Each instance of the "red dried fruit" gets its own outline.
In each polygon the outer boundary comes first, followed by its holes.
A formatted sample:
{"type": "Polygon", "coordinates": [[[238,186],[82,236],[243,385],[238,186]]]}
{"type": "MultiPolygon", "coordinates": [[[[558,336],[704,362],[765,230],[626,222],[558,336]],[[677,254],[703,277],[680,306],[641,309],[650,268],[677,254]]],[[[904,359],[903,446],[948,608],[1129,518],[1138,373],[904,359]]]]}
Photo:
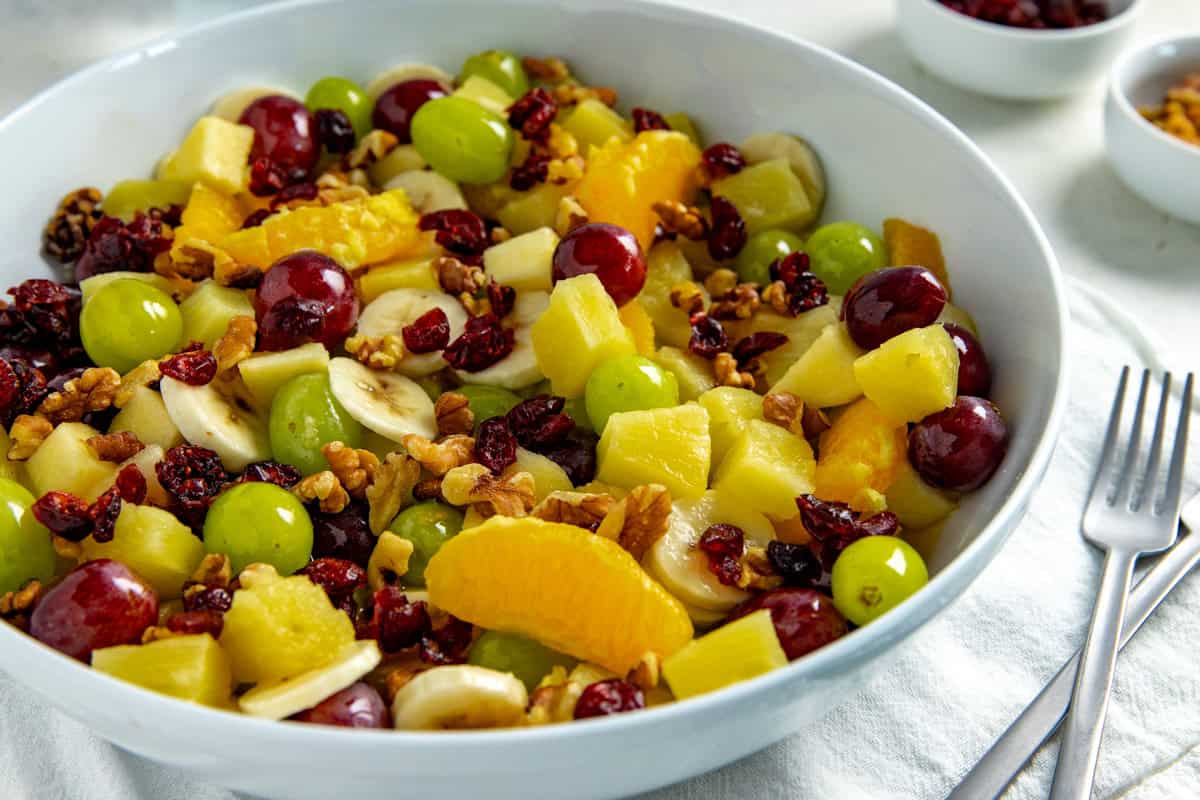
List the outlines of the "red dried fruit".
{"type": "Polygon", "coordinates": [[[731,353],[738,362],[740,366],[744,366],[754,359],[765,353],[782,346],[789,341],[787,335],[771,331],[761,331],[742,338],[734,346],[731,353]]]}
{"type": "Polygon", "coordinates": [[[771,279],[783,282],[788,296],[788,314],[795,316],[828,303],[828,291],[826,285],[814,274],[809,271],[810,259],[806,252],[794,252],[772,263],[770,267],[771,279]]]}
{"type": "Polygon", "coordinates": [[[18,399],[21,388],[21,381],[12,365],[6,360],[0,358],[0,409],[7,410],[18,399]]]}
{"type": "Polygon", "coordinates": [[[529,154],[524,162],[512,170],[509,182],[511,188],[518,191],[525,191],[540,183],[544,183],[548,177],[549,164],[551,160],[550,154],[540,151],[534,151],[529,154]]]}
{"type": "Polygon", "coordinates": [[[702,152],[701,158],[708,175],[714,180],[738,173],[745,167],[745,160],[739,149],[731,144],[722,142],[711,145],[702,152]]]}
{"type": "Polygon", "coordinates": [[[1108,8],[1104,2],[1082,2],[1076,0],[994,0],[938,0],[947,8],[983,21],[1015,27],[1034,29],[1046,29],[1051,28],[1068,29],[1100,23],[1108,19],[1108,8]]]}
{"type": "Polygon", "coordinates": [[[596,434],[579,427],[572,427],[563,440],[551,445],[539,447],[537,452],[553,461],[566,472],[573,485],[578,486],[588,483],[595,477],[597,466],[596,448],[599,438],[596,434]]]}
{"type": "Polygon", "coordinates": [[[191,386],[200,386],[207,385],[215,378],[217,370],[217,361],[211,352],[204,350],[196,350],[179,353],[163,360],[160,364],[160,370],[163,376],[172,378],[191,386]]]}
{"type": "Polygon", "coordinates": [[[280,190],[270,201],[271,210],[275,210],[293,201],[310,201],[318,198],[318,188],[315,183],[304,181],[297,183],[293,183],[280,190]]]}
{"type": "Polygon", "coordinates": [[[136,464],[128,464],[118,472],[115,482],[115,487],[122,500],[135,504],[140,504],[144,502],[147,492],[147,484],[145,476],[136,464]]]}
{"type": "Polygon", "coordinates": [[[544,394],[540,394],[521,402],[508,411],[505,418],[508,427],[521,445],[528,449],[540,452],[545,448],[561,442],[575,427],[574,419],[561,412],[565,406],[565,398],[544,394]]]}
{"type": "Polygon", "coordinates": [[[432,628],[425,601],[409,602],[403,591],[397,587],[388,585],[374,592],[372,609],[369,618],[359,621],[356,630],[358,639],[376,639],[381,650],[386,653],[393,653],[420,643],[423,637],[432,628]]]}
{"type": "Polygon", "coordinates": [[[545,139],[558,110],[557,104],[551,94],[546,89],[538,87],[530,90],[513,104],[508,111],[508,121],[510,126],[525,138],[532,141],[541,141],[545,139]]]}
{"type": "Polygon", "coordinates": [[[622,679],[613,678],[590,684],[584,689],[576,703],[573,717],[579,719],[604,716],[642,709],[645,705],[644,694],[640,688],[622,679]]]}
{"type": "Polygon", "coordinates": [[[8,428],[17,415],[33,412],[50,389],[42,372],[19,360],[1,360],[5,366],[0,368],[3,375],[1,379],[7,401],[0,403],[0,421],[8,428]]]}
{"type": "Polygon", "coordinates": [[[350,151],[354,147],[356,138],[354,129],[347,115],[343,111],[336,109],[319,109],[315,113],[317,141],[330,153],[342,154],[350,151]]]}
{"type": "Polygon", "coordinates": [[[465,663],[468,651],[473,641],[474,631],[473,624],[449,615],[448,620],[440,627],[431,631],[422,637],[419,656],[423,662],[439,666],[444,665],[465,663]]]}
{"type": "Polygon", "coordinates": [[[459,209],[446,209],[425,214],[420,218],[419,227],[422,231],[436,231],[435,239],[437,243],[451,253],[464,256],[480,256],[489,244],[486,226],[482,218],[470,211],[459,209]]]}
{"type": "Polygon", "coordinates": [[[75,280],[79,281],[97,274],[119,270],[146,272],[152,271],[155,257],[171,248],[171,239],[167,237],[163,222],[138,212],[132,221],[126,224],[116,217],[106,216],[100,219],[92,230],[83,253],[75,267],[75,280]]]}
{"type": "Polygon", "coordinates": [[[687,348],[693,353],[707,359],[714,359],[717,354],[728,349],[729,345],[729,339],[722,324],[714,318],[704,313],[696,313],[690,318],[691,334],[687,348]]]}
{"type": "Polygon", "coordinates": [[[284,169],[275,163],[267,156],[261,156],[252,160],[250,165],[249,188],[252,194],[259,197],[264,197],[276,194],[287,185],[287,175],[284,169]]]}
{"type": "Polygon", "coordinates": [[[367,572],[363,567],[349,560],[328,557],[316,559],[298,571],[324,590],[335,606],[339,605],[342,601],[367,584],[367,572]]]}
{"type": "Polygon", "coordinates": [[[368,522],[368,510],[366,504],[353,500],[344,510],[336,514],[323,514],[310,509],[309,513],[314,529],[313,557],[332,557],[346,559],[364,566],[368,564],[371,553],[375,545],[375,537],[370,530],[368,522]]]}
{"type": "Polygon", "coordinates": [[[71,541],[80,541],[90,534],[93,527],[93,522],[89,506],[83,499],[64,491],[50,491],[38,498],[31,507],[34,516],[39,522],[53,533],[71,541]]]}
{"type": "Polygon", "coordinates": [[[822,579],[823,569],[820,561],[807,545],[797,544],[774,540],[767,544],[766,552],[768,560],[777,573],[784,579],[785,585],[803,588],[815,588],[822,579]]]}
{"type": "Polygon", "coordinates": [[[492,313],[501,318],[506,317],[512,311],[516,298],[516,292],[514,288],[497,283],[493,278],[487,286],[487,293],[492,313]]]}
{"type": "Polygon", "coordinates": [[[639,107],[635,107],[632,111],[632,116],[635,133],[651,130],[670,130],[670,127],[663,116],[658,112],[648,109],[639,107]]]}
{"type": "Polygon", "coordinates": [[[896,535],[899,529],[899,520],[892,512],[885,512],[863,519],[860,514],[844,503],[821,500],[812,495],[803,495],[795,499],[804,528],[814,539],[815,548],[825,569],[831,570],[836,557],[853,542],[870,535],[896,535]]]}
{"type": "Polygon", "coordinates": [[[301,480],[302,476],[301,471],[294,466],[273,461],[265,461],[249,464],[238,478],[236,483],[257,482],[266,482],[285,488],[291,488],[301,480]]]}
{"type": "Polygon", "coordinates": [[[89,510],[93,523],[93,539],[97,542],[107,542],[112,540],[116,521],[122,507],[122,498],[117,488],[113,487],[101,494],[89,510]]]}
{"type": "Polygon", "coordinates": [[[734,258],[746,244],[747,234],[745,223],[734,204],[722,196],[716,195],[711,198],[710,209],[712,217],[707,245],[709,253],[713,259],[720,261],[734,258]]]}
{"type": "Polygon", "coordinates": [[[736,586],[742,574],[740,559],[745,549],[744,532],[736,526],[728,524],[715,524],[707,528],[698,541],[698,548],[707,555],[709,569],[723,585],[736,586]]]}
{"type": "Polygon", "coordinates": [[[43,341],[61,352],[61,345],[78,346],[78,321],[81,308],[81,295],[79,290],[45,279],[29,279],[8,291],[14,298],[13,306],[8,310],[12,318],[9,323],[24,330],[18,330],[9,342],[43,341]]]}
{"type": "Polygon", "coordinates": [[[516,461],[518,443],[503,417],[495,417],[482,422],[475,439],[474,453],[475,459],[497,475],[516,461]]]}
{"type": "Polygon", "coordinates": [[[55,304],[64,303],[70,300],[70,294],[64,286],[48,279],[27,279],[18,286],[9,290],[9,294],[13,295],[16,308],[23,311],[28,310],[35,305],[55,304]]]}
{"type": "Polygon", "coordinates": [[[274,213],[268,209],[258,209],[247,216],[244,220],[241,226],[243,230],[260,226],[263,222],[274,213]]]}
{"type": "Polygon", "coordinates": [[[150,218],[160,221],[173,228],[179,226],[182,222],[182,213],[185,207],[180,204],[171,204],[165,207],[153,207],[149,209],[147,213],[150,218]]]}
{"type": "Polygon", "coordinates": [[[472,318],[468,321],[462,334],[445,348],[443,356],[451,367],[469,372],[478,372],[495,364],[510,354],[514,346],[514,332],[502,326],[500,319],[491,312],[472,318]]]}
{"type": "Polygon", "coordinates": [[[450,328],[448,318],[443,309],[436,307],[418,317],[412,324],[403,327],[401,332],[405,346],[411,353],[420,354],[441,350],[447,347],[450,337],[450,328]]]}
{"type": "Polygon", "coordinates": [[[232,591],[220,586],[210,586],[198,591],[188,592],[186,585],[183,600],[184,611],[208,611],[223,613],[229,610],[232,605],[232,591]]]}
{"type": "Polygon", "coordinates": [[[155,471],[161,485],[175,499],[177,515],[192,527],[200,527],[210,502],[229,479],[216,452],[196,445],[179,445],[166,451],[162,461],[155,465],[155,471]]]}
{"type": "Polygon", "coordinates": [[[215,638],[219,637],[223,629],[223,615],[213,610],[180,611],[170,615],[167,619],[166,626],[170,631],[183,635],[193,635],[208,634],[215,638]]]}

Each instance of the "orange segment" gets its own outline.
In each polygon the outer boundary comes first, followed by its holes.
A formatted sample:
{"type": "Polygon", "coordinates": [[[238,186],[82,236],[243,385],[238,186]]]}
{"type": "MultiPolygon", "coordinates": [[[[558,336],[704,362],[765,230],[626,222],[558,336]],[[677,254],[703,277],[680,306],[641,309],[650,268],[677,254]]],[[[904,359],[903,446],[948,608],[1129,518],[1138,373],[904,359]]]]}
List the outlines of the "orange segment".
{"type": "Polygon", "coordinates": [[[631,331],[637,352],[641,355],[652,358],[655,354],[655,335],[653,322],[646,310],[636,298],[619,307],[618,315],[623,325],[631,331]]]}
{"type": "Polygon", "coordinates": [[[174,261],[182,260],[184,248],[210,250],[215,244],[240,228],[244,217],[241,207],[237,200],[219,192],[202,183],[196,183],[181,216],[181,225],[176,229],[171,254],[174,261]]]}
{"type": "Polygon", "coordinates": [[[892,218],[885,220],[883,224],[884,239],[890,258],[890,266],[923,266],[935,274],[950,295],[950,282],[939,238],[935,233],[925,228],[914,225],[902,219],[892,218]]]}
{"type": "Polygon", "coordinates": [[[606,222],[622,226],[634,233],[643,249],[649,251],[658,218],[652,207],[656,201],[688,202],[696,189],[700,150],[682,133],[655,130],[640,133],[630,142],[624,142],[614,137],[601,147],[591,149],[585,174],[575,191],[591,222],[606,222]]]}
{"type": "Polygon", "coordinates": [[[667,658],[692,639],[693,628],[685,608],[642,570],[636,560],[616,543],[575,526],[536,519],[497,516],[464,531],[444,544],[429,562],[425,574],[431,604],[484,628],[523,634],[580,659],[593,662],[624,676],[648,650],[667,658]]]}
{"type": "Polygon", "coordinates": [[[843,502],[856,506],[871,505],[865,491],[885,492],[895,479],[907,456],[906,426],[899,425],[869,400],[864,398],[849,406],[821,436],[815,476],[816,495],[822,499],[843,502]]]}

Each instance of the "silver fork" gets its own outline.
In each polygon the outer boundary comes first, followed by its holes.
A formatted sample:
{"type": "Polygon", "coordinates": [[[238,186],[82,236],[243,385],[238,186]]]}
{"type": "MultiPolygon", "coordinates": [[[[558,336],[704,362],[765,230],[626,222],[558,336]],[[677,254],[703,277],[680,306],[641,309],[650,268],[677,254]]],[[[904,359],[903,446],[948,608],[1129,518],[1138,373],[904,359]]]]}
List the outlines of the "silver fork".
{"type": "Polygon", "coordinates": [[[1102,577],[1077,673],[1070,711],[1064,730],[1050,800],[1086,800],[1090,798],[1117,653],[1121,625],[1135,561],[1140,554],[1166,549],[1174,543],[1177,533],[1194,377],[1189,373],[1185,382],[1165,488],[1159,477],[1172,375],[1164,376],[1152,441],[1141,481],[1136,476],[1150,376],[1149,370],[1144,370],[1125,455],[1119,458],[1121,419],[1130,372],[1128,366],[1122,372],[1098,468],[1080,529],[1089,542],[1106,551],[1102,577]]]}

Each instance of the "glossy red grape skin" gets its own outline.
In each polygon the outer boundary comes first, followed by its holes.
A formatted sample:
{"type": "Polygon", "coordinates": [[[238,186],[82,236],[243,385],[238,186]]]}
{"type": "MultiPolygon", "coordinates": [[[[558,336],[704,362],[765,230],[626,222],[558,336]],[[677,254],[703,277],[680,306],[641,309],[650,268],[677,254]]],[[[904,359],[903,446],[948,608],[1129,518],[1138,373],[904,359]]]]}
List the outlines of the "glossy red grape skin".
{"type": "Polygon", "coordinates": [[[959,366],[957,394],[978,397],[987,397],[990,392],[992,378],[990,366],[981,344],[977,338],[963,327],[950,323],[942,325],[954,342],[959,354],[959,366]]]}
{"type": "Polygon", "coordinates": [[[946,291],[932,272],[924,268],[911,266],[877,270],[862,277],[847,294],[842,311],[850,336],[861,347],[868,350],[874,349],[887,340],[908,330],[932,325],[941,313],[947,300],[946,291]]]}
{"type": "Polygon", "coordinates": [[[250,157],[251,161],[265,155],[275,164],[286,169],[298,169],[307,172],[314,167],[320,154],[320,146],[316,139],[316,126],[314,117],[302,102],[281,95],[272,95],[257,99],[245,109],[239,119],[240,123],[251,127],[256,131],[250,157]]]}
{"type": "Polygon", "coordinates": [[[909,435],[909,459],[922,478],[932,485],[955,491],[971,491],[983,485],[992,475],[1004,457],[1008,440],[1006,424],[996,408],[990,401],[979,397],[959,396],[952,407],[927,417],[913,427],[909,435]]]}
{"type": "Polygon", "coordinates": [[[429,79],[414,79],[395,84],[383,92],[376,101],[372,116],[372,124],[374,128],[388,131],[396,135],[402,144],[411,142],[410,127],[412,118],[420,107],[430,100],[448,95],[448,89],[438,81],[429,79]]]}
{"type": "Polygon", "coordinates": [[[776,632],[788,660],[794,660],[835,640],[846,634],[848,625],[841,613],[834,607],[832,599],[828,595],[813,589],[785,588],[766,592],[750,599],[737,608],[730,619],[736,619],[764,608],[769,609],[776,632]]]}
{"type": "Polygon", "coordinates": [[[559,243],[553,256],[552,277],[555,282],[588,273],[595,274],[618,306],[623,305],[636,296],[644,286],[646,277],[646,260],[636,237],[625,228],[605,223],[588,223],[572,229],[559,243]]]}
{"type": "Polygon", "coordinates": [[[330,258],[314,251],[300,251],[278,260],[267,271],[256,293],[254,304],[260,335],[260,349],[272,351],[287,349],[315,340],[330,348],[339,344],[354,330],[359,310],[359,301],[351,278],[343,268],[330,258]]]}
{"type": "Polygon", "coordinates": [[[79,565],[42,597],[35,608],[30,621],[30,634],[47,645],[84,662],[89,661],[93,650],[113,646],[140,642],[143,631],[158,620],[158,598],[154,589],[123,564],[107,559],[100,559],[79,565]]]}
{"type": "Polygon", "coordinates": [[[379,693],[366,683],[358,682],[332,695],[313,707],[298,713],[291,717],[292,721],[354,728],[391,728],[390,716],[387,707],[379,693]]]}

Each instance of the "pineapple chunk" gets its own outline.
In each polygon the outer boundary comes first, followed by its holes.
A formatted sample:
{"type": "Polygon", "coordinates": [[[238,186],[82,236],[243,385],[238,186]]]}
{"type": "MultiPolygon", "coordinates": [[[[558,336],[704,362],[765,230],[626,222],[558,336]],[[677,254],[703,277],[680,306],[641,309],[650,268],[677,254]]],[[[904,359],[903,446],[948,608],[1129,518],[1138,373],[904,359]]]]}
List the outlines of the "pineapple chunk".
{"type": "Polygon", "coordinates": [[[891,416],[882,412],[870,399],[862,398],[842,412],[820,438],[820,454],[815,473],[816,495],[822,499],[847,503],[856,509],[870,506],[876,501],[865,492],[884,492],[891,485],[902,465],[907,463],[907,428],[904,424],[897,425],[891,416]]]}
{"type": "Polygon", "coordinates": [[[694,640],[679,651],[662,662],[662,674],[677,699],[681,700],[717,690],[741,681],[750,679],[787,665],[788,660],[779,641],[768,609],[761,609],[694,640]]]}
{"type": "Polygon", "coordinates": [[[856,360],[854,364],[854,374],[865,395],[894,419],[901,422],[916,422],[953,404],[957,393],[959,358],[955,344],[941,324],[935,324],[927,327],[909,330],[884,342],[880,347],[856,360]]]}
{"type": "Polygon", "coordinates": [[[181,597],[184,583],[190,577],[206,554],[204,544],[191,531],[171,513],[159,508],[123,503],[110,542],[97,542],[90,536],[81,543],[81,562],[107,558],[123,562],[152,585],[162,599],[167,600],[181,597]]]}
{"type": "Polygon", "coordinates": [[[831,296],[829,303],[792,318],[777,314],[768,309],[761,310],[746,321],[731,321],[725,324],[731,340],[735,342],[742,337],[765,331],[781,333],[788,337],[788,341],[781,346],[767,352],[761,357],[764,367],[764,375],[768,386],[774,385],[808,350],[827,327],[837,322],[841,305],[841,297],[831,296]]]}
{"type": "Polygon", "coordinates": [[[146,273],[121,270],[98,274],[80,281],[81,301],[85,306],[98,291],[113,281],[128,279],[141,281],[145,282],[169,295],[174,293],[175,287],[169,279],[156,273],[146,273]]]}
{"type": "Polygon", "coordinates": [[[424,159],[412,144],[398,145],[383,158],[368,166],[367,170],[373,184],[377,186],[384,186],[393,178],[402,173],[412,171],[424,169],[427,165],[424,159]]]}
{"type": "Polygon", "coordinates": [[[615,111],[596,99],[586,99],[575,106],[573,110],[564,117],[562,127],[576,138],[581,153],[587,156],[590,146],[601,147],[611,138],[615,137],[622,142],[631,141],[634,137],[631,123],[615,111]]]}
{"type": "Polygon", "coordinates": [[[358,288],[362,303],[365,305],[384,293],[393,289],[408,288],[441,291],[440,285],[433,267],[433,260],[428,258],[411,259],[371,267],[358,279],[358,288]]]}
{"type": "Polygon", "coordinates": [[[689,352],[673,347],[661,347],[653,358],[659,365],[675,375],[678,384],[680,399],[685,402],[696,400],[704,393],[716,387],[710,362],[689,352]]]}
{"type": "Polygon", "coordinates": [[[595,274],[585,274],[558,283],[551,294],[549,307],[531,327],[532,341],[539,369],[551,381],[553,394],[570,398],[582,395],[588,378],[595,367],[603,361],[635,353],[632,335],[622,324],[615,304],[595,274]]]}
{"type": "Polygon", "coordinates": [[[275,394],[282,385],[294,377],[305,374],[327,372],[330,359],[329,353],[321,343],[312,342],[295,348],[276,352],[256,353],[238,364],[238,370],[246,387],[260,408],[268,408],[275,394]]]}
{"type": "Polygon", "coordinates": [[[517,236],[489,248],[484,253],[483,260],[485,271],[499,283],[510,286],[518,292],[531,291],[549,291],[553,288],[552,273],[552,259],[560,238],[552,228],[543,227],[517,236]]]}
{"type": "MultiPolygon", "coordinates": [[[[651,319],[660,342],[675,348],[686,348],[691,335],[690,322],[686,313],[672,304],[670,298],[671,289],[678,284],[693,280],[693,270],[677,242],[663,242],[651,248],[647,260],[647,272],[645,284],[637,299],[651,319]]],[[[701,287],[706,307],[709,301],[708,293],[701,287]]]]}
{"type": "Polygon", "coordinates": [[[504,227],[514,235],[520,235],[545,227],[555,227],[561,200],[572,190],[572,184],[564,184],[542,183],[527,191],[516,192],[497,209],[496,217],[504,227]]]}
{"type": "Polygon", "coordinates": [[[597,480],[629,488],[644,484],[658,483],[667,487],[673,498],[698,497],[706,490],[711,460],[711,447],[708,412],[700,405],[690,403],[674,407],[616,413],[610,416],[597,447],[597,480]]]}
{"type": "Polygon", "coordinates": [[[815,465],[812,449],[806,440],[774,424],[761,420],[750,420],[742,437],[729,450],[715,476],[712,488],[776,519],[786,519],[796,514],[795,497],[813,492],[815,465]]]}
{"type": "Polygon", "coordinates": [[[176,698],[214,707],[229,707],[233,685],[229,656],[209,634],[165,638],[143,645],[123,645],[95,650],[92,655],[92,667],[99,671],[120,679],[176,698]]]}
{"type": "Polygon", "coordinates": [[[87,443],[88,438],[99,435],[99,431],[81,422],[60,423],[26,462],[28,476],[35,495],[39,496],[53,490],[65,491],[91,502],[112,485],[118,465],[101,460],[87,443]]]}
{"type": "Polygon", "coordinates": [[[232,195],[246,190],[248,185],[248,171],[246,167],[255,136],[253,128],[210,116],[204,116],[197,121],[177,151],[160,164],[158,179],[192,182],[203,181],[223,193],[232,195]]]}
{"type": "Polygon", "coordinates": [[[505,477],[521,471],[528,473],[534,478],[535,490],[534,488],[535,502],[540,502],[554,491],[573,491],[574,487],[563,468],[547,457],[522,448],[518,448],[515,462],[505,470],[505,477]]]}
{"type": "Polygon", "coordinates": [[[954,494],[926,484],[906,458],[900,466],[896,477],[886,491],[887,508],[894,513],[906,529],[917,530],[927,528],[941,521],[950,515],[957,506],[957,500],[954,494]]]}
{"type": "Polygon", "coordinates": [[[145,180],[135,179],[120,181],[103,197],[102,209],[106,215],[118,217],[127,222],[131,220],[137,212],[147,213],[151,208],[164,208],[174,205],[186,205],[194,184],[188,181],[172,180],[145,180]]]}
{"type": "Polygon", "coordinates": [[[619,315],[622,322],[631,333],[638,353],[652,359],[656,355],[655,340],[655,332],[653,322],[641,303],[636,298],[622,305],[619,310],[619,315]]]}
{"type": "Polygon", "coordinates": [[[783,229],[795,232],[803,231],[815,221],[818,211],[813,205],[804,184],[792,169],[787,159],[777,158],[746,167],[737,173],[714,182],[711,188],[713,194],[723,196],[736,206],[746,224],[747,233],[751,235],[770,229],[783,229]]]}
{"type": "Polygon", "coordinates": [[[234,678],[241,684],[282,680],[328,664],[343,647],[355,639],[354,627],[347,615],[333,607],[325,591],[303,576],[282,578],[268,573],[236,591],[231,609],[225,614],[220,643],[230,655],[234,678]]]}
{"type": "Polygon", "coordinates": [[[808,349],[771,388],[772,392],[791,392],[810,406],[821,408],[842,405],[853,401],[863,394],[856,376],[855,362],[865,352],[853,342],[844,324],[827,325],[808,349]]]}
{"type": "Polygon", "coordinates": [[[507,109],[516,101],[506,91],[492,81],[479,75],[471,75],[453,92],[453,96],[461,97],[477,104],[486,109],[502,116],[507,116],[507,109]]]}
{"type": "Polygon", "coordinates": [[[145,386],[140,386],[135,389],[131,398],[112,420],[109,429],[110,433],[125,431],[133,432],[145,445],[158,445],[165,450],[183,443],[182,435],[168,414],[161,393],[145,386]]]}
{"type": "Polygon", "coordinates": [[[709,413],[713,468],[718,469],[728,451],[745,433],[751,420],[763,419],[763,398],[752,390],[732,387],[717,387],[705,392],[699,396],[698,401],[709,413]]]}
{"type": "Polygon", "coordinates": [[[223,286],[211,279],[204,282],[187,298],[180,305],[184,328],[183,341],[201,341],[208,350],[226,333],[230,320],[237,316],[255,317],[254,309],[245,291],[223,286]]]}

